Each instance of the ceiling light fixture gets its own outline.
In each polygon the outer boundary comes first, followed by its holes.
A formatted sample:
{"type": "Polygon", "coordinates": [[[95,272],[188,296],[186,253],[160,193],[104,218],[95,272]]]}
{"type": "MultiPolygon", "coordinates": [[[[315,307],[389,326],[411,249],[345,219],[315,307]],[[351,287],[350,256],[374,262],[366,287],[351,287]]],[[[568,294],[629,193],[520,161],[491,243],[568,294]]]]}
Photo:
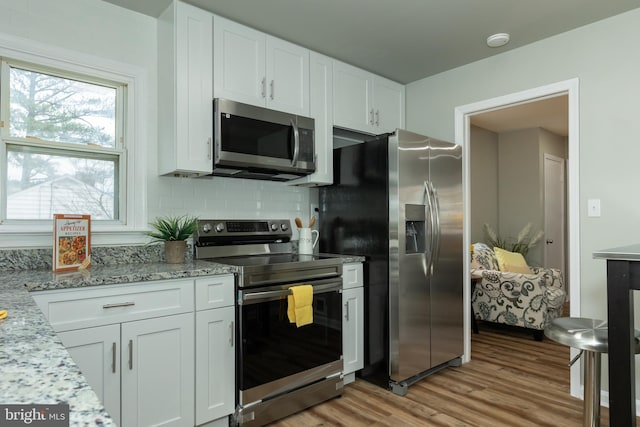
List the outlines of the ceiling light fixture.
{"type": "Polygon", "coordinates": [[[486,42],[488,46],[493,48],[500,47],[506,45],[509,41],[511,36],[507,33],[498,33],[492,35],[487,38],[486,42]]]}

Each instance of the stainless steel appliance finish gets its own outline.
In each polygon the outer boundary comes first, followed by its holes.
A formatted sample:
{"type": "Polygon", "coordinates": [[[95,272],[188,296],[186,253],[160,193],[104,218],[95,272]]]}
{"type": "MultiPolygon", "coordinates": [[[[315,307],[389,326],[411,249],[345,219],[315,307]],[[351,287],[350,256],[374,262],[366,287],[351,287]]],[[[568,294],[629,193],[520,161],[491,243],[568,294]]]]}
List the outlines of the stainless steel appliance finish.
{"type": "Polygon", "coordinates": [[[206,259],[239,267],[236,283],[236,314],[237,334],[236,361],[237,409],[233,419],[239,424],[246,426],[260,426],[341,394],[343,389],[342,375],[342,260],[337,257],[314,255],[302,255],[292,252],[290,220],[200,220],[195,237],[196,259],[206,259]],[[313,298],[314,322],[298,328],[287,319],[287,297],[291,292],[290,287],[304,284],[313,286],[313,298]]]}
{"type": "Polygon", "coordinates": [[[314,172],[316,167],[314,136],[314,119],[295,115],[223,99],[214,99],[214,115],[213,122],[214,144],[213,175],[281,181],[291,180],[314,172]]]}
{"type": "Polygon", "coordinates": [[[362,377],[401,394],[406,394],[408,385],[441,368],[460,363],[463,352],[463,299],[461,150],[459,146],[402,130],[398,130],[392,134],[380,136],[373,140],[334,150],[334,186],[320,188],[321,251],[366,256],[365,269],[365,366],[361,373],[362,377]]]}

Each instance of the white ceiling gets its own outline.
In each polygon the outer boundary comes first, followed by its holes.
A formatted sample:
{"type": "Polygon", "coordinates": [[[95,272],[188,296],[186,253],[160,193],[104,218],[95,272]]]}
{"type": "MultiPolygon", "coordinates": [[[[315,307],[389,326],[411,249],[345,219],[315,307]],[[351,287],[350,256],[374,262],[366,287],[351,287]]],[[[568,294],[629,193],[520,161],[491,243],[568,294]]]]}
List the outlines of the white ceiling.
{"type": "MultiPolygon", "coordinates": [[[[186,2],[279,37],[293,42],[402,83],[407,83],[552,36],[629,10],[640,7],[640,0],[186,0],[186,2]],[[487,48],[485,41],[488,36],[499,31],[511,33],[511,43],[500,48],[487,48]]],[[[169,5],[170,0],[103,0],[156,18],[169,5]]]]}
{"type": "Polygon", "coordinates": [[[471,124],[497,133],[501,133],[528,128],[540,127],[560,136],[568,136],[568,96],[564,95],[512,106],[471,116],[470,120],[471,124]]]}

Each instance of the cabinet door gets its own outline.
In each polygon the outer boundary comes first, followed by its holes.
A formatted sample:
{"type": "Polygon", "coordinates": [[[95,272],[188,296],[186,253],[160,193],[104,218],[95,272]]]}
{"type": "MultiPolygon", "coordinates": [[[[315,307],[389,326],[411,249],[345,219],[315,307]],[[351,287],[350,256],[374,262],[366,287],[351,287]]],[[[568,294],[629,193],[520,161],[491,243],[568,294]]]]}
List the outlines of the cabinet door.
{"type": "Polygon", "coordinates": [[[343,273],[342,275],[343,289],[346,289],[358,287],[362,287],[364,282],[363,275],[363,264],[360,262],[355,262],[353,263],[349,263],[343,264],[343,273]]]}
{"type": "Polygon", "coordinates": [[[120,425],[120,324],[57,333],[61,340],[82,372],[88,383],[98,396],[116,424],[120,425]]]}
{"type": "Polygon", "coordinates": [[[177,169],[207,173],[211,173],[213,165],[212,158],[212,133],[213,99],[212,78],[212,14],[179,1],[177,7],[176,32],[176,117],[177,148],[175,152],[177,159],[177,169]]]}
{"type": "Polygon", "coordinates": [[[343,291],[343,349],[344,373],[345,375],[363,368],[364,364],[363,352],[364,350],[364,339],[363,341],[364,329],[363,325],[364,319],[363,307],[364,299],[364,294],[363,287],[348,289],[343,291]]]}
{"type": "Polygon", "coordinates": [[[329,185],[333,183],[333,74],[332,59],[328,57],[314,52],[310,52],[310,115],[315,121],[315,137],[316,171],[312,174],[299,179],[287,182],[291,185],[329,185]]]}
{"type": "Polygon", "coordinates": [[[338,61],[334,61],[333,69],[334,75],[333,104],[334,122],[334,126],[371,133],[374,132],[373,124],[374,118],[374,111],[372,101],[372,93],[373,87],[371,74],[363,70],[338,61]]]}
{"type": "Polygon", "coordinates": [[[122,370],[122,426],[194,426],[194,313],[182,314],[138,321],[122,324],[122,346],[121,350],[122,370]]]}
{"type": "Polygon", "coordinates": [[[196,388],[196,424],[199,425],[232,414],[234,410],[235,396],[235,359],[234,355],[235,337],[234,322],[235,308],[232,306],[221,308],[196,312],[196,388]]]}
{"type": "Polygon", "coordinates": [[[214,20],[214,97],[219,98],[224,98],[259,106],[265,106],[267,85],[265,73],[265,34],[215,15],[214,20]]]}
{"type": "Polygon", "coordinates": [[[302,47],[267,35],[266,42],[266,61],[267,101],[266,105],[270,108],[304,116],[309,116],[309,50],[302,47]]]}
{"type": "Polygon", "coordinates": [[[405,94],[405,89],[403,85],[375,75],[374,80],[374,102],[375,106],[374,115],[374,123],[377,133],[391,132],[398,128],[404,128],[405,94]]]}

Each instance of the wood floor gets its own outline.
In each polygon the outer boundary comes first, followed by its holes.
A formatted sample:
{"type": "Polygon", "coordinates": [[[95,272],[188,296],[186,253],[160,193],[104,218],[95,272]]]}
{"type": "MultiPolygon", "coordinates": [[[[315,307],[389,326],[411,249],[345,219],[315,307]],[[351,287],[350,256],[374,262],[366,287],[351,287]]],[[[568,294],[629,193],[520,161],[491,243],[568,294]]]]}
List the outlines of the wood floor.
{"type": "MultiPolygon", "coordinates": [[[[270,427],[389,426],[485,426],[489,427],[582,426],[582,401],[569,395],[569,349],[546,338],[541,342],[534,341],[531,335],[517,330],[502,330],[489,325],[480,324],[480,333],[472,335],[472,360],[458,368],[448,368],[422,380],[410,387],[407,396],[401,397],[360,379],[346,387],[343,396],[324,403],[271,424],[270,427]]],[[[608,408],[601,407],[601,427],[608,427],[608,408]]]]}

